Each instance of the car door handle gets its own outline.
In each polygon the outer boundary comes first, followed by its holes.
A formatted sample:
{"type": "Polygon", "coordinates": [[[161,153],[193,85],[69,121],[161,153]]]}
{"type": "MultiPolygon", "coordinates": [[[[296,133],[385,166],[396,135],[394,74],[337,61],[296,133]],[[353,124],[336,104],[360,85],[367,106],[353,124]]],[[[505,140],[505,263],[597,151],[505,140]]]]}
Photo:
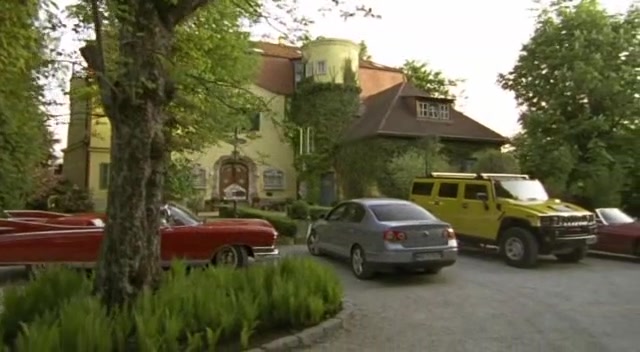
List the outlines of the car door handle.
{"type": "Polygon", "coordinates": [[[439,205],[442,203],[439,201],[432,201],[431,204],[434,205],[439,205]]]}
{"type": "Polygon", "coordinates": [[[468,203],[462,203],[462,208],[467,209],[468,207],[468,203]]]}

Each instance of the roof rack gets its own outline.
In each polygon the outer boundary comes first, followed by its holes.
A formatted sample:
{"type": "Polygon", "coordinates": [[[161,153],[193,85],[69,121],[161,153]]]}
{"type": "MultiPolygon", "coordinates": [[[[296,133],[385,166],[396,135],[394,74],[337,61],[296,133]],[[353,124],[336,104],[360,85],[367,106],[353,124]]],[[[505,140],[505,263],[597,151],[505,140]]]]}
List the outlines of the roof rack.
{"type": "Polygon", "coordinates": [[[434,178],[464,179],[475,179],[479,180],[494,179],[521,179],[528,180],[529,176],[525,174],[517,174],[495,173],[464,173],[442,172],[431,172],[425,177],[434,178]]]}

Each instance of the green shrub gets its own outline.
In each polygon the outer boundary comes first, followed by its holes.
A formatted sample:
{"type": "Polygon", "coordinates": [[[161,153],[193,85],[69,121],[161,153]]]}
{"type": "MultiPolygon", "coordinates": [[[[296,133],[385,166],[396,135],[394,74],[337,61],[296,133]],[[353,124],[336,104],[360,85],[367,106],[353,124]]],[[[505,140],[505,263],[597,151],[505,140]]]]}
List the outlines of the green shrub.
{"type": "Polygon", "coordinates": [[[311,220],[315,221],[319,219],[321,215],[326,214],[333,208],[329,207],[319,206],[315,205],[317,206],[310,206],[309,209],[309,215],[311,219],[311,220]]]}
{"type": "Polygon", "coordinates": [[[310,207],[305,201],[301,200],[296,200],[287,206],[287,215],[291,218],[297,220],[307,220],[310,214],[309,213],[310,207]]]}
{"type": "MultiPolygon", "coordinates": [[[[291,237],[295,237],[297,230],[296,222],[281,213],[268,211],[245,207],[237,207],[237,216],[240,218],[254,218],[268,220],[277,231],[278,231],[279,235],[291,237]]],[[[233,208],[229,206],[224,206],[219,208],[219,214],[221,218],[230,218],[234,217],[233,208]]]]}
{"type": "Polygon", "coordinates": [[[79,296],[87,296],[91,290],[91,285],[86,279],[77,273],[61,267],[52,267],[45,271],[38,271],[35,276],[34,281],[25,286],[9,286],[3,290],[2,305],[4,309],[0,316],[0,331],[2,331],[2,340],[6,342],[14,339],[20,330],[21,324],[31,322],[44,312],[48,311],[55,316],[60,308],[67,302],[79,296]]]}
{"type": "MultiPolygon", "coordinates": [[[[188,271],[182,263],[175,263],[157,292],[145,292],[126,310],[107,312],[96,297],[87,290],[91,283],[85,276],[71,271],[58,271],[40,276],[22,290],[28,292],[9,302],[4,298],[4,306],[9,304],[32,306],[39,297],[34,293],[38,292],[49,305],[43,304],[29,310],[23,318],[12,312],[13,320],[24,324],[17,339],[10,341],[18,352],[37,351],[65,352],[104,351],[123,351],[127,350],[168,352],[212,350],[220,345],[237,346],[234,350],[247,349],[254,335],[261,332],[271,332],[275,329],[297,329],[316,324],[341,310],[343,290],[339,279],[332,269],[311,259],[301,258],[286,258],[276,264],[253,266],[246,270],[235,270],[227,268],[212,268],[188,271]],[[80,284],[75,295],[65,294],[59,302],[50,302],[51,293],[44,290],[45,284],[68,288],[71,277],[80,284]]],[[[5,322],[6,309],[0,321],[5,322]]],[[[14,328],[3,324],[0,328],[14,328]]]]}

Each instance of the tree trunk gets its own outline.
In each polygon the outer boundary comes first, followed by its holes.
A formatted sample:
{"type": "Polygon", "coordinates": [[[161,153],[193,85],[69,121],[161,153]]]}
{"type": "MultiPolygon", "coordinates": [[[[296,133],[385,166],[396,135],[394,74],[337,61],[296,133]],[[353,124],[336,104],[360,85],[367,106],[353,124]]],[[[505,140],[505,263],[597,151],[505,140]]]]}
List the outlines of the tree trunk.
{"type": "Polygon", "coordinates": [[[120,60],[110,100],[104,104],[112,126],[110,183],[108,193],[107,222],[97,270],[95,289],[108,307],[124,304],[137,296],[140,291],[146,288],[154,289],[160,281],[160,250],[159,213],[161,206],[167,151],[163,130],[166,120],[165,110],[172,97],[170,80],[165,63],[170,54],[174,32],[167,30],[150,1],[131,1],[129,14],[118,19],[120,23],[119,42],[120,60]]]}

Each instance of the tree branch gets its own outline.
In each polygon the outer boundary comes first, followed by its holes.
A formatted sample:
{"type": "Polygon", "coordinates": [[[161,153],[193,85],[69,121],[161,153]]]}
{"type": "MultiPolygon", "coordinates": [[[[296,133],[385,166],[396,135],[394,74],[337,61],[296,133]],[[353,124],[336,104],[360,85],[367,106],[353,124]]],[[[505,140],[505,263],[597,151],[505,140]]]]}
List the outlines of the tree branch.
{"type": "Polygon", "coordinates": [[[159,17],[164,23],[167,30],[172,30],[200,8],[214,2],[216,0],[178,0],[173,3],[171,1],[163,0],[154,0],[154,7],[155,7],[159,17]]]}
{"type": "Polygon", "coordinates": [[[96,72],[99,85],[101,98],[104,108],[108,112],[113,104],[113,94],[116,94],[114,87],[110,84],[106,76],[106,67],[104,55],[105,54],[104,47],[102,21],[98,0],[90,0],[96,38],[96,45],[91,45],[89,44],[80,49],[81,54],[89,66],[91,68],[96,72]]]}

